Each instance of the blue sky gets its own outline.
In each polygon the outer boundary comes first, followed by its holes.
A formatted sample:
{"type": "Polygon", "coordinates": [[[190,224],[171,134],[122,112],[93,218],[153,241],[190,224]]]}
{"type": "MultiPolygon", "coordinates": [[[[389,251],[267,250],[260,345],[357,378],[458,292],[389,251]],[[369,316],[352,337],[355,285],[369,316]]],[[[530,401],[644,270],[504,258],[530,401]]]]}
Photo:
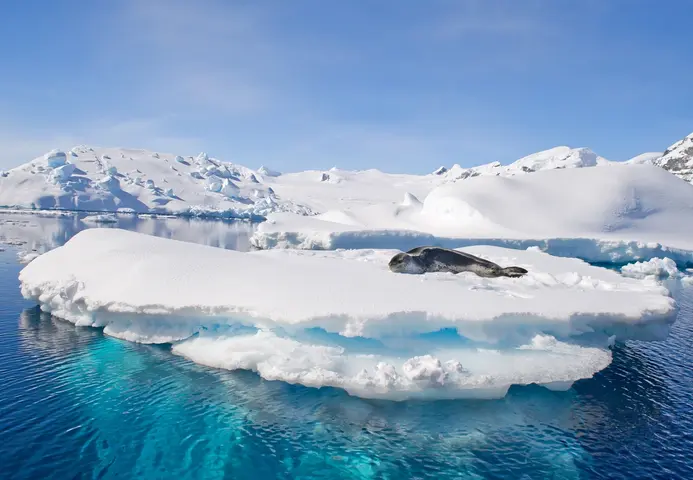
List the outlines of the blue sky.
{"type": "Polygon", "coordinates": [[[79,0],[6,2],[0,17],[0,52],[4,69],[0,79],[0,168],[18,165],[54,147],[68,148],[75,144],[135,147],[188,155],[205,150],[211,155],[255,167],[264,164],[286,172],[311,168],[378,168],[388,171],[425,173],[442,164],[472,165],[497,160],[506,163],[533,152],[559,145],[586,146],[609,159],[622,160],[647,151],[660,151],[693,130],[693,31],[686,22],[693,17],[693,1],[597,0],[322,1],[140,0],[79,0]]]}

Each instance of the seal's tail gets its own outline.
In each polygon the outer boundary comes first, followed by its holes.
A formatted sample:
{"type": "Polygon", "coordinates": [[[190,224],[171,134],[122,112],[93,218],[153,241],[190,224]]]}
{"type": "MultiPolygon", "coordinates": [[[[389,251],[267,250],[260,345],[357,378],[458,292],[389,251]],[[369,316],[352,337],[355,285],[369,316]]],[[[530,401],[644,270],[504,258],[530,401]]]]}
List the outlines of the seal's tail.
{"type": "Polygon", "coordinates": [[[501,271],[502,275],[513,278],[517,278],[522,276],[529,272],[525,269],[520,267],[512,266],[514,267],[510,267],[502,268],[501,271]]]}

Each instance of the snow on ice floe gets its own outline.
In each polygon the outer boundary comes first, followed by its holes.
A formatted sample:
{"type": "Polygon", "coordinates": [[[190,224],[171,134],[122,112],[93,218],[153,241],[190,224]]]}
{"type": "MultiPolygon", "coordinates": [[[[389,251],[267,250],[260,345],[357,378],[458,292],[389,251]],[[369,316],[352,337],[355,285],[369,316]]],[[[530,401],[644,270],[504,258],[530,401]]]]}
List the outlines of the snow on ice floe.
{"type": "Polygon", "coordinates": [[[440,185],[426,195],[421,203],[401,202],[401,196],[388,203],[337,206],[317,216],[309,218],[280,213],[269,215],[268,221],[260,225],[252,241],[257,248],[375,248],[380,247],[411,248],[424,242],[453,247],[481,241],[525,248],[534,245],[547,248],[550,253],[580,257],[592,261],[626,262],[667,256],[684,265],[693,262],[693,189],[691,185],[657,167],[646,165],[619,165],[619,166],[550,170],[512,177],[480,176],[460,182],[440,185]]]}
{"type": "Polygon", "coordinates": [[[148,236],[115,229],[91,229],[79,233],[63,246],[39,256],[19,274],[23,296],[38,302],[42,309],[76,324],[104,327],[104,333],[128,340],[149,343],[173,343],[173,351],[201,364],[222,368],[254,370],[265,378],[312,386],[336,386],[358,396],[395,399],[420,398],[499,397],[513,384],[535,383],[562,390],[606,367],[612,358],[607,346],[614,340],[663,338],[676,313],[676,305],[666,289],[654,282],[623,277],[616,272],[591,266],[579,260],[554,257],[534,249],[522,251],[483,245],[464,250],[500,263],[526,267],[531,273],[519,279],[483,279],[472,274],[401,275],[388,272],[387,263],[394,250],[311,251],[279,250],[242,253],[148,236]]]}

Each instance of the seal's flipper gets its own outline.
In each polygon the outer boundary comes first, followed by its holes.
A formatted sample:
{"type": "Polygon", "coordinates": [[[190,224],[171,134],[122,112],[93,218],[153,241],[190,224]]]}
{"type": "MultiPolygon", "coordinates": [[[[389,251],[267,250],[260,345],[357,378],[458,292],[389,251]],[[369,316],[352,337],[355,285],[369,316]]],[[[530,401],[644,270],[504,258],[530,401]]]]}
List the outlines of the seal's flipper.
{"type": "Polygon", "coordinates": [[[501,270],[501,274],[505,276],[513,278],[517,278],[522,276],[529,272],[525,269],[520,267],[506,267],[501,270]]]}

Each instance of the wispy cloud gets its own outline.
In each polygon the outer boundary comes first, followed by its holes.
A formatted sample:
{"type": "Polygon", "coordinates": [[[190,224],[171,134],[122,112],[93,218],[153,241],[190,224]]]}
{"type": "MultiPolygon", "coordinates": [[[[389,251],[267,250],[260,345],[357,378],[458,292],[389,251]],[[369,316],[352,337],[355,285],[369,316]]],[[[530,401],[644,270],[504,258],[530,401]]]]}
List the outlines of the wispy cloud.
{"type": "Polygon", "coordinates": [[[199,108],[220,114],[247,114],[263,110],[274,100],[272,89],[267,85],[266,78],[271,78],[272,48],[262,35],[262,15],[259,10],[241,6],[237,3],[203,0],[198,2],[151,0],[128,0],[111,28],[121,28],[125,25],[130,33],[126,36],[115,37],[113,49],[121,49],[120,58],[129,67],[141,73],[134,88],[141,88],[144,99],[155,103],[158,109],[166,108],[171,109],[199,108]]]}
{"type": "Polygon", "coordinates": [[[470,36],[502,36],[508,38],[514,38],[540,35],[555,30],[554,25],[546,21],[545,15],[536,1],[527,0],[520,2],[477,0],[465,0],[452,3],[437,19],[430,27],[430,31],[433,37],[450,40],[470,36]]]}
{"type": "Polygon", "coordinates": [[[588,45],[591,41],[587,34],[602,17],[606,10],[602,2],[591,0],[571,3],[548,0],[461,0],[443,2],[444,8],[438,9],[429,22],[425,22],[421,37],[423,41],[431,41],[440,48],[454,48],[458,61],[462,62],[469,73],[485,73],[494,72],[510,74],[517,72],[526,73],[549,67],[556,57],[568,54],[582,54],[584,50],[580,44],[588,45]]]}

